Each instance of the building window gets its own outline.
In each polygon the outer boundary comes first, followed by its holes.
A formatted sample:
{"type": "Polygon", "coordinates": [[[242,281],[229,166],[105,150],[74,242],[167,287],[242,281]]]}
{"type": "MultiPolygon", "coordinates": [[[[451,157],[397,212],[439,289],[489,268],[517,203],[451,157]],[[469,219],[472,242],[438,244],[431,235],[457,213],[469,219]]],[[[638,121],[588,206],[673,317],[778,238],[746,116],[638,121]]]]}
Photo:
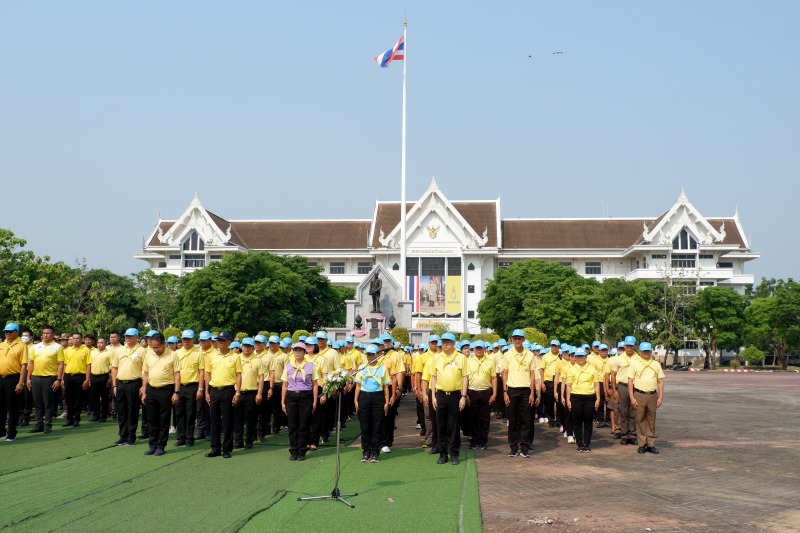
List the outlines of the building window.
{"type": "Polygon", "coordinates": [[[501,269],[505,269],[511,266],[512,262],[505,262],[501,261],[500,263],[499,261],[499,268],[501,269]]]}
{"type": "Polygon", "coordinates": [[[671,264],[673,268],[695,268],[696,264],[696,255],[692,254],[672,254],[671,264]]]}
{"type": "Polygon", "coordinates": [[[209,256],[210,261],[221,261],[222,259],[222,255],[218,254],[214,254],[209,256]]]}
{"type": "Polygon", "coordinates": [[[646,255],[642,260],[642,268],[644,269],[648,269],[649,267],[646,255]]]}
{"type": "Polygon", "coordinates": [[[344,274],[345,272],[345,262],[331,262],[330,265],[330,274],[344,274]]]}
{"type": "Polygon", "coordinates": [[[473,263],[470,263],[468,266],[468,270],[470,271],[474,271],[475,269],[475,267],[473,263]]]}
{"type": "Polygon", "coordinates": [[[699,259],[704,260],[712,260],[714,259],[714,255],[712,254],[699,254],[699,259]]]}
{"type": "Polygon", "coordinates": [[[314,268],[318,267],[318,263],[315,261],[308,261],[307,266],[310,268],[314,268]]]}
{"type": "Polygon", "coordinates": [[[473,285],[468,285],[468,293],[472,294],[475,293],[475,286],[473,285]]]}
{"type": "Polygon", "coordinates": [[[666,259],[668,255],[664,254],[652,254],[652,259],[666,259]]]}
{"type": "Polygon", "coordinates": [[[168,260],[176,260],[180,261],[181,257],[181,255],[177,254],[170,254],[168,258],[170,259],[168,260]]]}
{"type": "Polygon", "coordinates": [[[711,281],[700,281],[699,284],[700,286],[705,287],[710,286],[714,286],[715,284],[715,282],[711,281]]]}
{"type": "Polygon", "coordinates": [[[475,317],[475,311],[473,310],[469,310],[468,313],[468,318],[470,319],[474,319],[475,317]]]}
{"type": "Polygon", "coordinates": [[[733,263],[731,262],[721,262],[717,263],[717,268],[724,269],[732,269],[733,267],[733,263]]]}
{"type": "Polygon", "coordinates": [[[573,265],[572,261],[561,261],[560,263],[562,266],[569,267],[571,268],[573,265]]]}
{"type": "Polygon", "coordinates": [[[194,230],[183,242],[183,251],[202,251],[205,249],[204,242],[198,235],[194,230]]]}
{"type": "Polygon", "coordinates": [[[406,276],[419,276],[419,263],[420,259],[416,257],[412,258],[406,258],[406,276]]]}
{"type": "Polygon", "coordinates": [[[205,266],[205,255],[201,254],[185,254],[184,257],[184,268],[201,268],[205,266]]]}
{"type": "Polygon", "coordinates": [[[166,268],[167,264],[166,262],[162,261],[158,263],[158,267],[156,268],[166,268]]]}
{"type": "Polygon", "coordinates": [[[688,350],[693,350],[698,349],[698,341],[692,340],[686,340],[688,341],[684,341],[683,348],[683,349],[688,350]]]}
{"type": "Polygon", "coordinates": [[[682,250],[697,249],[697,242],[687,230],[686,228],[683,228],[673,241],[673,249],[682,250]]]}
{"type": "Polygon", "coordinates": [[[585,271],[586,275],[598,275],[602,274],[602,266],[601,262],[586,262],[585,271]]]}
{"type": "Polygon", "coordinates": [[[461,258],[455,257],[447,258],[447,276],[461,276],[461,264],[462,266],[461,258]]]}
{"type": "Polygon", "coordinates": [[[399,270],[399,265],[396,263],[394,263],[392,267],[392,270],[396,271],[399,270]]]}
{"type": "Polygon", "coordinates": [[[682,287],[683,289],[683,295],[692,295],[696,294],[697,290],[697,286],[695,280],[677,280],[673,282],[673,286],[682,287]]]}
{"type": "Polygon", "coordinates": [[[421,258],[421,267],[420,276],[445,276],[445,258],[421,258]]]}
{"type": "Polygon", "coordinates": [[[367,274],[371,271],[373,266],[372,262],[358,262],[357,265],[357,273],[360,274],[367,274]]]}

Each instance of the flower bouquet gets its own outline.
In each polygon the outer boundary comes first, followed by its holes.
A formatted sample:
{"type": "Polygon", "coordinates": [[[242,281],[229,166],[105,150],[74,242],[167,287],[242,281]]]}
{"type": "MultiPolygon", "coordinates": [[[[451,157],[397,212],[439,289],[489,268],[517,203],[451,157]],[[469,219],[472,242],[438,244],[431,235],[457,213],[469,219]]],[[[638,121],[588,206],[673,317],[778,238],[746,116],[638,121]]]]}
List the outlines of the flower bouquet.
{"type": "Polygon", "coordinates": [[[353,381],[353,377],[344,369],[338,369],[340,370],[335,370],[326,376],[323,385],[323,391],[326,396],[330,397],[334,392],[343,390],[347,384],[353,381]]]}

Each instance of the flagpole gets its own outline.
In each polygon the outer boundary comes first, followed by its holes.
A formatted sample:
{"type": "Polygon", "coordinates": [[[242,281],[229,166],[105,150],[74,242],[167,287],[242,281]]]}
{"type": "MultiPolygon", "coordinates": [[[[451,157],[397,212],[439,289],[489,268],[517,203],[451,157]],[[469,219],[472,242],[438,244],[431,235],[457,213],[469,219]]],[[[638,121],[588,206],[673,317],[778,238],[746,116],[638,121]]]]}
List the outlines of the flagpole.
{"type": "Polygon", "coordinates": [[[407,89],[406,74],[408,55],[408,48],[406,36],[407,28],[407,22],[404,18],[404,35],[403,39],[404,45],[403,68],[402,107],[402,130],[401,153],[401,232],[400,243],[401,247],[400,262],[401,286],[403,290],[402,300],[408,299],[407,287],[406,266],[406,93],[407,89]]]}

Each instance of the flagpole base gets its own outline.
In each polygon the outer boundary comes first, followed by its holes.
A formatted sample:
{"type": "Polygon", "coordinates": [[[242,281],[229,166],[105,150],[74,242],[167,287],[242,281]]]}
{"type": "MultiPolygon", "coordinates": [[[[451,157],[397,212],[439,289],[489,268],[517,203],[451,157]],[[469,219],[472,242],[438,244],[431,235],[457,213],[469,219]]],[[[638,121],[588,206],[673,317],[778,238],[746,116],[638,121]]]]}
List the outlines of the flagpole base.
{"type": "Polygon", "coordinates": [[[336,500],[341,502],[351,508],[355,508],[355,505],[352,504],[345,499],[347,497],[353,497],[358,495],[357,493],[349,494],[342,494],[339,488],[335,487],[332,492],[328,495],[314,496],[309,497],[297,498],[297,501],[314,501],[330,499],[336,500]]]}

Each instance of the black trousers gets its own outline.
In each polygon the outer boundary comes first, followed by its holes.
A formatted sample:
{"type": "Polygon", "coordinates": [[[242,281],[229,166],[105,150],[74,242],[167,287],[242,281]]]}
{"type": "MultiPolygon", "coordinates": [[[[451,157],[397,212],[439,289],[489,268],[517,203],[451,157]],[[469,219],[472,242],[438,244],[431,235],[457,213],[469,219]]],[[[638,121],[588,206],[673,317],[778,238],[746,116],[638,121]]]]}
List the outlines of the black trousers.
{"type": "Polygon", "coordinates": [[[459,415],[459,402],[461,398],[461,390],[455,391],[448,394],[445,391],[437,390],[436,395],[437,406],[436,413],[438,436],[437,440],[439,455],[445,455],[449,452],[453,456],[458,456],[460,451],[460,430],[458,421],[459,415]]]}
{"type": "Polygon", "coordinates": [[[578,447],[590,446],[593,428],[593,419],[595,412],[594,404],[596,399],[595,394],[583,395],[571,394],[570,398],[572,409],[572,413],[573,425],[576,443],[578,447]]]}
{"type": "MultiPolygon", "coordinates": [[[[504,401],[498,401],[495,405],[497,414],[503,419],[507,419],[507,407],[504,401]]],[[[497,391],[504,391],[504,384],[502,376],[503,375],[498,373],[496,377],[497,377],[497,391]]]]}
{"type": "MultiPolygon", "coordinates": [[[[317,407],[310,416],[310,431],[307,444],[310,445],[319,446],[323,425],[323,405],[320,404],[320,399],[323,394],[319,394],[317,401],[317,407]]],[[[326,404],[328,403],[328,399],[326,399],[326,404]]]]}
{"type": "Polygon", "coordinates": [[[487,389],[482,391],[470,390],[468,392],[470,402],[468,410],[470,420],[471,440],[471,444],[476,445],[484,445],[488,443],[488,438],[490,423],[490,409],[489,400],[491,397],[492,389],[487,389]]]}
{"type": "MultiPolygon", "coordinates": [[[[336,421],[336,412],[338,401],[337,397],[332,396],[327,398],[326,403],[322,407],[321,434],[324,440],[328,440],[334,428],[336,421]]],[[[340,391],[337,396],[341,393],[340,391]]]]}
{"type": "Polygon", "coordinates": [[[238,402],[234,409],[234,445],[239,445],[248,444],[252,445],[256,436],[256,426],[258,421],[259,407],[255,402],[257,391],[253,390],[241,392],[238,402]]]}
{"type": "Polygon", "coordinates": [[[32,391],[36,413],[35,429],[46,429],[51,428],[54,415],[56,411],[56,395],[52,388],[57,376],[31,376],[32,391]]]}
{"type": "Polygon", "coordinates": [[[598,408],[596,414],[597,421],[603,423],[610,422],[610,418],[607,406],[607,402],[604,388],[601,383],[600,390],[600,403],[598,408]]]}
{"type": "Polygon", "coordinates": [[[196,396],[199,386],[197,382],[182,384],[179,391],[178,402],[175,407],[176,417],[176,430],[177,440],[192,443],[194,442],[195,438],[194,434],[196,421],[198,400],[196,400],[196,396]]]}
{"type": "Polygon", "coordinates": [[[139,393],[142,383],[141,379],[127,381],[117,380],[117,384],[115,400],[115,406],[119,428],[119,435],[121,439],[125,439],[129,443],[134,443],[136,439],[136,433],[138,425],[140,408],[141,403],[139,393]]]}
{"type": "Polygon", "coordinates": [[[311,426],[313,399],[313,391],[287,391],[285,403],[288,426],[290,449],[291,455],[306,455],[306,447],[309,443],[311,426]]]}
{"type": "Polygon", "coordinates": [[[550,427],[554,426],[556,422],[554,395],[554,384],[553,379],[549,381],[545,381],[545,392],[543,398],[543,403],[545,411],[545,415],[549,420],[550,427]]]}
{"type": "Polygon", "coordinates": [[[211,452],[232,452],[233,446],[233,435],[234,407],[232,403],[235,393],[235,387],[231,385],[224,387],[210,387],[210,396],[211,400],[210,407],[211,429],[211,452]]]}
{"type": "Polygon", "coordinates": [[[65,395],[67,410],[67,422],[79,422],[80,418],[82,402],[82,387],[85,380],[85,374],[65,374],[65,395]]]}
{"type": "Polygon", "coordinates": [[[149,424],[148,432],[149,436],[149,444],[151,448],[164,448],[168,440],[172,407],[171,399],[174,391],[174,383],[168,386],[157,388],[148,385],[146,389],[145,398],[145,407],[149,424]]]}
{"type": "Polygon", "coordinates": [[[510,404],[507,408],[508,420],[508,442],[512,451],[516,451],[520,447],[522,451],[527,452],[531,447],[533,435],[531,429],[532,413],[532,408],[529,402],[531,389],[527,387],[517,387],[513,388],[509,387],[508,392],[510,404]]]}
{"type": "Polygon", "coordinates": [[[384,433],[383,428],[385,420],[384,411],[384,395],[383,391],[377,392],[366,392],[362,391],[359,396],[359,411],[358,416],[361,429],[361,437],[363,453],[371,455],[379,455],[382,444],[383,435],[384,433]]]}
{"type": "Polygon", "coordinates": [[[27,383],[24,388],[23,395],[24,398],[21,402],[21,412],[20,423],[24,421],[27,422],[29,421],[34,408],[33,396],[31,388],[27,387],[27,383]]]}
{"type": "Polygon", "coordinates": [[[201,400],[197,400],[196,407],[197,405],[197,432],[198,438],[202,439],[208,437],[209,439],[211,434],[210,411],[209,405],[205,400],[205,395],[201,400]]]}
{"type": "MultiPolygon", "coordinates": [[[[275,399],[274,395],[269,399],[267,399],[269,388],[269,384],[265,380],[261,404],[256,407],[257,416],[258,420],[257,425],[257,434],[260,436],[269,435],[272,427],[271,420],[274,415],[274,408],[273,404],[275,399]]],[[[278,398],[278,402],[280,402],[280,395],[278,398]]]]}
{"type": "Polygon", "coordinates": [[[416,406],[417,424],[421,424],[420,425],[423,430],[425,428],[424,405],[417,397],[416,402],[416,406]]]}
{"type": "Polygon", "coordinates": [[[90,378],[90,388],[91,398],[90,407],[92,414],[92,418],[96,420],[104,420],[108,418],[109,414],[110,396],[107,384],[109,377],[109,373],[96,375],[92,374],[90,378]]]}
{"type": "Polygon", "coordinates": [[[272,402],[273,415],[272,418],[272,430],[273,434],[278,434],[282,428],[282,427],[287,426],[287,415],[283,412],[281,403],[283,384],[282,382],[280,383],[275,383],[272,388],[273,393],[272,402]]]}
{"type": "Polygon", "coordinates": [[[382,433],[382,445],[387,446],[391,448],[393,445],[395,430],[395,421],[397,417],[400,402],[401,398],[397,398],[395,402],[391,405],[389,407],[384,421],[382,433]]]}
{"type": "Polygon", "coordinates": [[[17,426],[19,419],[19,411],[20,397],[15,390],[20,378],[20,374],[12,374],[4,377],[0,377],[0,434],[4,434],[10,437],[15,437],[17,433],[17,426]],[[8,423],[8,431],[6,431],[6,423],[8,423]],[[8,421],[5,420],[8,416],[8,421]]]}

